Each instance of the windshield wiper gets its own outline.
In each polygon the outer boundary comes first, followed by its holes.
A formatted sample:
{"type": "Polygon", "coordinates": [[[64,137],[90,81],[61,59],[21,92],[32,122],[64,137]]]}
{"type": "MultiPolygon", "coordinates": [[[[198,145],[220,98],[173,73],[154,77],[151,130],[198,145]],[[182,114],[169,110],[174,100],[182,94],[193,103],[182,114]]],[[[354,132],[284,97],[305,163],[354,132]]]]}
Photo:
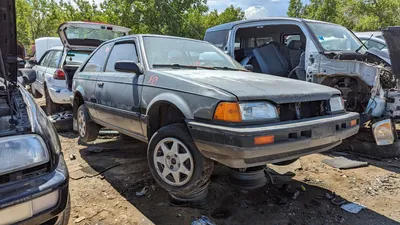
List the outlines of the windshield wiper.
{"type": "Polygon", "coordinates": [[[358,49],[354,52],[358,53],[358,52],[363,46],[367,49],[369,48],[364,44],[367,42],[372,38],[373,34],[371,34],[371,35],[365,42],[365,43],[361,40],[362,45],[360,46],[358,47],[360,48],[356,48],[358,49]]]}
{"type": "Polygon", "coordinates": [[[183,68],[192,69],[197,69],[199,68],[204,69],[208,69],[213,70],[216,68],[203,66],[190,65],[174,64],[153,64],[152,67],[157,68],[164,68],[162,67],[177,69],[183,68]]]}
{"type": "Polygon", "coordinates": [[[222,67],[211,67],[218,70],[223,70],[238,71],[245,71],[247,70],[243,70],[234,68],[227,67],[226,66],[222,67]]]}
{"type": "Polygon", "coordinates": [[[195,66],[189,65],[173,64],[153,64],[152,67],[157,68],[162,68],[164,67],[176,69],[185,68],[193,69],[197,69],[197,67],[195,66]]]}

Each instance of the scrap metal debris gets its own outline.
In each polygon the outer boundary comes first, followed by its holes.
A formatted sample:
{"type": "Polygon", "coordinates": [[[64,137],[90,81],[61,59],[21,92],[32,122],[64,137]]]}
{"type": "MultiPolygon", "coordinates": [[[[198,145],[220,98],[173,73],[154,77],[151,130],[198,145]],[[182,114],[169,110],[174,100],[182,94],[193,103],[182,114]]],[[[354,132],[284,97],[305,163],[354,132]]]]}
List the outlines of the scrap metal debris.
{"type": "Polygon", "coordinates": [[[201,217],[193,221],[192,221],[191,225],[216,225],[215,223],[211,221],[208,217],[204,216],[201,216],[201,217]]]}
{"type": "Polygon", "coordinates": [[[362,209],[366,208],[366,206],[356,203],[347,203],[349,204],[345,204],[341,206],[342,209],[348,212],[355,214],[359,213],[362,209]]]}
{"type": "Polygon", "coordinates": [[[330,159],[325,159],[321,161],[326,164],[335,168],[344,169],[356,168],[366,166],[368,166],[368,162],[364,162],[353,160],[348,159],[342,156],[338,157],[337,157],[330,159]]]}
{"type": "Polygon", "coordinates": [[[144,187],[143,188],[140,192],[136,192],[136,196],[139,197],[145,196],[148,190],[148,187],[146,186],[144,187]]]}

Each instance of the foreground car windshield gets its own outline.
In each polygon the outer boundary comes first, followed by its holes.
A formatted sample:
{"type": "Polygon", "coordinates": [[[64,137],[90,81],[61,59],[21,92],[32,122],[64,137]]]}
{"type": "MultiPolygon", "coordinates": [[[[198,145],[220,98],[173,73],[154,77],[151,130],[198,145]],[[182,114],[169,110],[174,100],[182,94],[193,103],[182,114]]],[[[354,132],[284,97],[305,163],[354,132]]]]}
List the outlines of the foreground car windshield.
{"type": "Polygon", "coordinates": [[[192,67],[195,68],[207,67],[217,69],[226,69],[245,70],[239,63],[213,45],[203,42],[193,40],[161,37],[144,37],[144,45],[148,62],[151,68],[156,68],[160,66],[165,66],[172,65],[188,68],[192,67]]]}
{"type": "Polygon", "coordinates": [[[353,51],[353,52],[357,50],[361,53],[365,53],[367,49],[364,47],[359,48],[362,44],[349,30],[341,26],[333,24],[320,23],[316,22],[307,22],[307,23],[322,46],[325,51],[353,51]]]}

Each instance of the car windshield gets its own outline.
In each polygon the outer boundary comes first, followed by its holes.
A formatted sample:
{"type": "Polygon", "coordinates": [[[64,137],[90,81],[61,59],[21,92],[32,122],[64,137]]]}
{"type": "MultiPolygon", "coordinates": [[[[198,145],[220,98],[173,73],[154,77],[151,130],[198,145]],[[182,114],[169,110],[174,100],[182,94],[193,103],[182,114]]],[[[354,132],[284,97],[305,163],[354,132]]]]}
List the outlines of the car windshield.
{"type": "Polygon", "coordinates": [[[355,35],[350,32],[349,30],[344,27],[338,25],[332,24],[323,23],[315,22],[307,22],[307,23],[322,46],[325,51],[353,51],[353,52],[357,50],[361,53],[365,53],[367,49],[363,46],[361,42],[357,39],[355,35]]]}
{"type": "Polygon", "coordinates": [[[157,37],[144,37],[144,47],[146,52],[147,60],[151,68],[170,67],[174,68],[211,69],[245,70],[240,64],[225,53],[213,45],[208,43],[199,41],[179,38],[157,37]]]}

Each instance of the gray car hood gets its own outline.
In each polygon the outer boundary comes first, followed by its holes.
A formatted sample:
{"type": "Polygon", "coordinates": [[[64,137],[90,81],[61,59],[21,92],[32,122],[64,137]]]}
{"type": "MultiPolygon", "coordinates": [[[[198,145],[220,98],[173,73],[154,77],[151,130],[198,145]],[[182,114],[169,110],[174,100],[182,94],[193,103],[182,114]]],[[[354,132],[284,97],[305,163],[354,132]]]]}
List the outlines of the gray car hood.
{"type": "Polygon", "coordinates": [[[390,58],[392,69],[392,71],[399,80],[400,78],[400,30],[400,26],[393,26],[383,30],[382,32],[388,47],[390,58]]]}
{"type": "Polygon", "coordinates": [[[281,103],[314,101],[328,99],[335,95],[341,94],[338,90],[325,86],[316,84],[287,78],[283,78],[276,76],[256,73],[237,71],[213,70],[191,70],[175,69],[177,70],[159,71],[165,75],[169,75],[173,77],[208,86],[231,93],[241,101],[246,100],[269,100],[279,104],[281,103]]]}

